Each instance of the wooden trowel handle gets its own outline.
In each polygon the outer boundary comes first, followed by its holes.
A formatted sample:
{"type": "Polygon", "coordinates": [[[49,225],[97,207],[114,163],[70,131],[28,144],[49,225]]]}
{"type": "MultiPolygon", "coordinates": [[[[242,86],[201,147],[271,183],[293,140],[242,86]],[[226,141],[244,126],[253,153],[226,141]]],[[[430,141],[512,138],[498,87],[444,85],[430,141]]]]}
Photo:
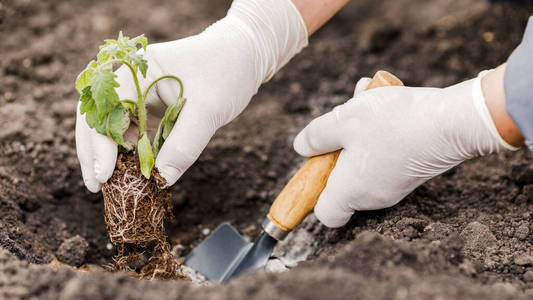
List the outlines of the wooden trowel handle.
{"type": "MultiPolygon", "coordinates": [[[[335,166],[336,162],[341,150],[312,157],[304,164],[290,180],[275,200],[271,207],[267,218],[278,227],[284,231],[290,231],[300,224],[307,215],[314,207],[321,193],[325,187],[330,173],[335,166]]],[[[402,86],[403,84],[397,77],[385,71],[378,71],[374,76],[366,90],[386,86],[402,86]]]]}

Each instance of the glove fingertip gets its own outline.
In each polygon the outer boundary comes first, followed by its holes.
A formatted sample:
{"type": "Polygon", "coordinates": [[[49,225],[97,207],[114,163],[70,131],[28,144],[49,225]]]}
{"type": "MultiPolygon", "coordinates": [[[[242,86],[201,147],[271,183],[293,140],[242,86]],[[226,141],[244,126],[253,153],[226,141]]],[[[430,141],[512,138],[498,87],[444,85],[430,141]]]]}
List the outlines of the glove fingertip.
{"type": "Polygon", "coordinates": [[[107,182],[112,175],[114,170],[115,164],[116,159],[110,158],[102,159],[96,158],[94,161],[94,172],[96,180],[100,183],[104,183],[107,182]],[[101,161],[104,160],[104,162],[101,161]]]}
{"type": "Polygon", "coordinates": [[[184,171],[182,171],[174,167],[165,164],[159,163],[156,160],[156,167],[160,174],[165,180],[166,182],[165,186],[164,186],[160,188],[167,188],[171,186],[176,183],[179,178],[183,175],[184,171]]]}
{"type": "Polygon", "coordinates": [[[99,192],[101,189],[101,184],[95,179],[84,179],[84,181],[85,185],[90,192],[95,193],[99,192]]]}
{"type": "Polygon", "coordinates": [[[355,87],[353,96],[355,97],[358,94],[366,90],[372,79],[368,77],[362,77],[357,83],[355,87]]]}
{"type": "Polygon", "coordinates": [[[293,147],[294,149],[299,155],[307,157],[309,152],[308,146],[305,140],[304,135],[305,129],[304,129],[296,136],[293,142],[293,147]]]}
{"type": "Polygon", "coordinates": [[[91,132],[92,145],[93,149],[93,159],[94,175],[96,179],[100,183],[105,183],[112,175],[115,168],[118,151],[117,145],[114,141],[107,137],[99,134],[95,132],[91,132]]]}
{"type": "Polygon", "coordinates": [[[100,183],[104,183],[108,181],[112,175],[112,172],[99,172],[96,168],[95,170],[95,176],[96,180],[100,183]]]}
{"type": "Polygon", "coordinates": [[[318,220],[327,227],[332,228],[337,228],[345,225],[350,219],[353,214],[353,211],[347,211],[341,208],[337,203],[338,200],[334,199],[330,199],[322,193],[314,209],[314,212],[318,220]]]}

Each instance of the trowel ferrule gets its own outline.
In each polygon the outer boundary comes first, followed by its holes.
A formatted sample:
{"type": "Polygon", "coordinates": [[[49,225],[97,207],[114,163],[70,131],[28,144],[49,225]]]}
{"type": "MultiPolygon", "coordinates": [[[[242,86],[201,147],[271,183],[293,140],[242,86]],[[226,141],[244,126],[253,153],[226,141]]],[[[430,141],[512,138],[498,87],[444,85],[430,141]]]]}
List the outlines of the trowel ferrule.
{"type": "Polygon", "coordinates": [[[284,239],[288,234],[291,231],[287,231],[282,229],[268,218],[267,216],[263,221],[262,223],[262,227],[264,231],[265,232],[273,238],[279,241],[284,239]]]}

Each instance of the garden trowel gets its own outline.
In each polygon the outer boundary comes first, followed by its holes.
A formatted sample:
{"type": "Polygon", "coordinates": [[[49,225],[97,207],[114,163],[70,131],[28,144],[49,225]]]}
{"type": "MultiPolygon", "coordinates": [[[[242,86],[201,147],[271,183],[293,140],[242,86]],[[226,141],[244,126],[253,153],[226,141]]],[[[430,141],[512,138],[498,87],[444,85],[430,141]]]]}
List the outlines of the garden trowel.
{"type": "MultiPolygon", "coordinates": [[[[261,268],[265,266],[277,242],[285,238],[291,230],[298,226],[314,207],[327,182],[330,172],[334,167],[341,150],[333,152],[313,157],[306,162],[289,181],[273,203],[267,216],[262,223],[263,232],[254,243],[249,242],[240,235],[231,225],[224,223],[218,227],[186,257],[185,264],[202,274],[209,281],[224,282],[233,277],[250,270],[261,268]]],[[[378,71],[375,75],[367,88],[368,89],[386,86],[398,86],[403,85],[401,81],[393,75],[384,71],[378,71]]]]}

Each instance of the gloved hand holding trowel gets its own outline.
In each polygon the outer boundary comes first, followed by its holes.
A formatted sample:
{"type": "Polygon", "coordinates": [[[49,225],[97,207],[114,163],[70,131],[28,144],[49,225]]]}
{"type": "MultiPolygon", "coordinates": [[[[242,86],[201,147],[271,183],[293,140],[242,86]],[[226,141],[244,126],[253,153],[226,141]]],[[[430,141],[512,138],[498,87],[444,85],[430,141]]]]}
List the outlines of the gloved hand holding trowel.
{"type": "MultiPolygon", "coordinates": [[[[367,210],[391,207],[425,181],[446,171],[467,159],[506,149],[515,150],[524,143],[524,137],[533,140],[533,122],[532,79],[526,71],[533,69],[533,28],[529,29],[523,42],[510,59],[508,65],[480,75],[475,79],[444,89],[393,87],[364,91],[368,88],[402,84],[399,80],[386,73],[379,74],[372,83],[368,78],[358,82],[354,98],[310,123],[295,139],[294,146],[298,153],[305,156],[317,156],[308,161],[287,185],[275,202],[264,224],[265,232],[254,245],[247,243],[228,227],[215,233],[195,251],[198,259],[190,258],[189,263],[216,280],[224,280],[248,268],[263,264],[276,242],[296,226],[314,206],[317,218],[329,227],[343,226],[355,210],[367,210]],[[207,269],[195,262],[208,263],[203,255],[213,256],[213,249],[224,244],[234,247],[215,259],[219,265],[210,264],[207,269]]],[[[157,158],[156,166],[169,185],[174,184],[199,155],[217,129],[234,119],[246,106],[262,82],[266,81],[307,44],[307,35],[315,31],[348,1],[310,1],[300,0],[235,0],[227,16],[197,36],[149,47],[144,56],[156,66],[150,69],[146,81],[165,73],[179,76],[187,87],[185,94],[188,100],[175,126],[157,158]]],[[[86,186],[94,193],[111,176],[117,156],[116,144],[88,127],[79,114],[76,132],[78,153],[86,186]]],[[[175,93],[175,86],[161,82],[148,98],[149,108],[149,124],[156,124],[175,93]]],[[[117,73],[122,86],[117,89],[122,99],[135,94],[127,73],[119,69],[117,73]]]]}

